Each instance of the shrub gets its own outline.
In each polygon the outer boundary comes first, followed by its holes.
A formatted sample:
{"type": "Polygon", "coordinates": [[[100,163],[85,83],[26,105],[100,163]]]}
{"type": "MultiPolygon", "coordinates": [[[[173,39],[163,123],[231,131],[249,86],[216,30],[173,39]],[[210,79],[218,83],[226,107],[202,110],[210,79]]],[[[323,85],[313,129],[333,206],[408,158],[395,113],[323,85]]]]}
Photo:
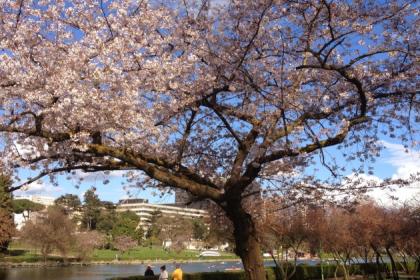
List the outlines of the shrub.
{"type": "MultiPolygon", "coordinates": [[[[245,273],[242,271],[238,272],[213,272],[191,273],[184,273],[183,279],[186,280],[245,280],[245,273]]],[[[143,276],[130,276],[132,277],[117,278],[113,278],[110,280],[158,280],[158,276],[147,277],[143,276]]],[[[275,268],[266,268],[266,280],[276,280],[276,272],[275,268]]]]}
{"type": "MultiPolygon", "coordinates": [[[[245,273],[242,271],[238,272],[214,272],[192,273],[185,273],[183,279],[186,280],[245,280],[245,273]]],[[[291,280],[308,280],[321,279],[321,270],[320,266],[313,266],[303,264],[296,266],[296,272],[291,280]]],[[[356,264],[349,266],[350,274],[374,274],[377,270],[377,265],[374,263],[370,263],[356,264]]],[[[266,280],[282,280],[281,275],[279,270],[274,267],[268,267],[266,270],[266,280]]],[[[331,264],[327,265],[323,265],[324,278],[333,278],[336,270],[336,265],[331,264]]],[[[110,280],[158,280],[158,276],[153,277],[135,276],[119,278],[113,278],[110,280]]],[[[337,270],[337,277],[342,277],[344,274],[342,267],[340,265],[337,270]]],[[[380,268],[382,272],[386,270],[386,265],[381,265],[380,268]]]]}

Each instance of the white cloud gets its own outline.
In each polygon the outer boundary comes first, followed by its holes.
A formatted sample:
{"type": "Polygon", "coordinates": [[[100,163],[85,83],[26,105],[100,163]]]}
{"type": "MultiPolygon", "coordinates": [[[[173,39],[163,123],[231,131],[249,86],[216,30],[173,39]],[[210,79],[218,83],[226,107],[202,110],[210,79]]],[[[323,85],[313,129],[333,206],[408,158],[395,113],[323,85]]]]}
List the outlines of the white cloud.
{"type": "Polygon", "coordinates": [[[117,178],[123,178],[127,171],[111,171],[108,173],[102,172],[104,171],[92,172],[85,172],[78,170],[76,170],[74,175],[71,176],[76,179],[81,178],[85,182],[92,182],[110,180],[117,178]]]}
{"type": "MultiPolygon", "coordinates": [[[[414,175],[420,172],[420,152],[418,151],[407,149],[402,145],[382,141],[383,146],[385,147],[389,154],[389,156],[384,159],[384,162],[389,164],[395,168],[396,170],[394,174],[389,174],[391,179],[407,179],[412,175],[414,175]]],[[[391,204],[396,202],[393,198],[397,198],[399,202],[405,202],[415,197],[420,195],[420,182],[416,181],[408,186],[400,187],[393,187],[389,189],[375,189],[368,193],[369,195],[381,204],[391,204]]]]}
{"type": "Polygon", "coordinates": [[[44,183],[39,180],[28,185],[19,190],[14,192],[14,195],[18,196],[33,195],[53,195],[63,190],[61,189],[63,188],[51,186],[53,185],[46,183],[44,183]]]}
{"type": "Polygon", "coordinates": [[[409,178],[410,175],[415,173],[420,172],[420,151],[416,151],[407,149],[403,146],[399,144],[390,143],[382,140],[382,143],[390,154],[390,155],[385,161],[396,168],[397,172],[393,175],[393,179],[401,178],[405,179],[409,178]]]}

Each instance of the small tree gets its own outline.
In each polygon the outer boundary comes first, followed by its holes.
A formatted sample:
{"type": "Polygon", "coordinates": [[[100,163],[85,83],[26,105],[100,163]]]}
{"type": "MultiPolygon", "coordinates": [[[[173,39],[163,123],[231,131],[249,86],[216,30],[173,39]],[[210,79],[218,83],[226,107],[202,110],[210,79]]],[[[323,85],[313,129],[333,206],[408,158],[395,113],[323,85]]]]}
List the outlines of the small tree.
{"type": "Polygon", "coordinates": [[[22,239],[40,250],[45,262],[47,257],[54,249],[59,251],[62,256],[65,257],[74,243],[75,237],[75,229],[76,225],[64,214],[62,210],[56,207],[49,207],[46,212],[45,215],[41,216],[34,221],[31,220],[26,223],[22,230],[22,239]]]}
{"type": "Polygon", "coordinates": [[[341,264],[344,274],[344,279],[347,280],[349,279],[349,275],[348,266],[352,256],[354,248],[356,247],[356,243],[350,230],[350,225],[351,219],[350,215],[343,210],[335,208],[331,208],[329,213],[327,222],[326,243],[326,249],[332,254],[335,261],[337,265],[336,271],[341,264]]]}
{"type": "Polygon", "coordinates": [[[147,242],[148,242],[150,247],[152,247],[152,245],[161,245],[162,242],[159,237],[160,228],[158,224],[158,221],[162,214],[160,211],[154,211],[151,216],[149,225],[146,232],[146,236],[147,242]]]}
{"type": "Polygon", "coordinates": [[[74,211],[80,208],[81,207],[81,203],[80,199],[77,195],[73,194],[64,194],[56,199],[54,202],[56,205],[60,206],[69,211],[74,211]]]}
{"type": "Polygon", "coordinates": [[[400,220],[402,224],[401,229],[401,236],[398,242],[399,252],[402,260],[402,264],[405,272],[412,275],[419,271],[420,265],[420,201],[414,200],[412,204],[406,205],[403,208],[400,214],[400,220]],[[415,261],[415,265],[413,266],[410,265],[410,259],[415,261]]]}
{"type": "Polygon", "coordinates": [[[96,226],[99,219],[101,207],[101,202],[99,199],[95,188],[91,188],[85,192],[84,197],[83,213],[82,220],[82,226],[88,230],[92,230],[96,229],[96,226]]]}
{"type": "Polygon", "coordinates": [[[121,212],[117,214],[112,230],[111,229],[112,236],[116,237],[121,236],[130,236],[134,240],[136,240],[138,245],[142,243],[144,236],[143,229],[139,225],[140,219],[138,215],[131,211],[124,211],[126,212],[121,212]]]}
{"type": "Polygon", "coordinates": [[[124,235],[120,235],[120,236],[115,237],[113,243],[114,248],[118,250],[121,254],[123,254],[129,250],[137,246],[137,241],[132,238],[132,237],[124,235]]]}
{"type": "Polygon", "coordinates": [[[158,239],[161,243],[164,249],[173,249],[178,252],[185,248],[185,244],[191,241],[193,237],[193,228],[192,219],[184,218],[180,216],[171,217],[167,216],[161,216],[156,219],[155,226],[157,229],[157,235],[158,239]],[[170,245],[167,243],[170,242],[170,245]]]}
{"type": "Polygon", "coordinates": [[[117,214],[115,210],[111,209],[101,209],[99,219],[96,225],[96,229],[101,232],[106,233],[104,234],[110,235],[113,228],[114,228],[117,218],[117,214]]]}
{"type": "Polygon", "coordinates": [[[309,237],[308,239],[310,250],[318,255],[320,261],[321,275],[321,279],[324,280],[324,276],[323,255],[324,245],[326,242],[326,233],[327,229],[326,218],[326,212],[325,207],[318,206],[314,206],[309,209],[308,214],[308,221],[310,221],[309,226],[309,237]]]}
{"type": "Polygon", "coordinates": [[[400,214],[398,208],[391,208],[377,207],[377,217],[378,221],[375,230],[374,234],[372,236],[372,243],[375,247],[376,253],[385,254],[389,259],[391,266],[391,270],[392,276],[394,280],[398,280],[399,276],[396,262],[395,258],[395,254],[397,250],[397,244],[399,237],[401,233],[402,219],[399,214],[400,214]]]}
{"type": "Polygon", "coordinates": [[[9,243],[12,237],[15,233],[15,226],[12,218],[11,217],[9,212],[2,208],[0,208],[0,252],[2,252],[6,251],[9,243]]]}
{"type": "Polygon", "coordinates": [[[267,217],[263,230],[264,242],[263,241],[264,246],[270,253],[273,260],[280,271],[283,279],[286,280],[291,279],[294,275],[296,271],[298,257],[305,244],[308,240],[309,230],[305,208],[297,207],[293,207],[278,212],[272,213],[267,217]]]}
{"type": "Polygon", "coordinates": [[[374,253],[371,247],[372,238],[375,233],[378,221],[376,213],[377,213],[378,209],[377,205],[372,201],[366,201],[357,206],[354,213],[352,213],[352,223],[350,229],[357,245],[355,248],[357,255],[366,263],[372,262],[374,257],[374,253]]]}
{"type": "Polygon", "coordinates": [[[193,238],[197,240],[204,240],[209,233],[209,226],[201,219],[194,219],[193,221],[192,219],[193,234],[193,238]]]}
{"type": "Polygon", "coordinates": [[[85,232],[81,232],[77,234],[76,235],[76,243],[75,248],[77,253],[77,257],[82,260],[86,260],[90,258],[94,251],[94,249],[99,248],[103,245],[106,239],[105,235],[96,231],[89,231],[85,232]]]}

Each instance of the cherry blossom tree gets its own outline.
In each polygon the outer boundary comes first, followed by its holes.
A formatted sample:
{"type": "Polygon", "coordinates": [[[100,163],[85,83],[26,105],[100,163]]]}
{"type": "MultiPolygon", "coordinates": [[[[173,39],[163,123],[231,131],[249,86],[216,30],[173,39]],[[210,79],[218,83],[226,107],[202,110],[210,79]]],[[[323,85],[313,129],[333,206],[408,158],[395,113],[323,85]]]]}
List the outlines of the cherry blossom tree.
{"type": "MultiPolygon", "coordinates": [[[[415,1],[298,1],[286,0],[228,1],[146,1],[78,1],[21,0],[0,2],[0,136],[3,143],[0,157],[6,169],[30,168],[41,172],[13,189],[18,189],[43,177],[66,172],[103,172],[125,170],[128,182],[141,187],[146,179],[150,185],[183,189],[200,199],[209,199],[219,206],[233,223],[237,254],[242,258],[248,279],[264,279],[264,270],[255,223],[241,203],[247,190],[256,180],[267,192],[300,180],[309,192],[319,191],[320,184],[308,184],[313,178],[300,171],[317,160],[329,170],[335,183],[340,182],[340,166],[325,150],[333,145],[342,148],[344,159],[367,161],[377,156],[382,148],[377,136],[383,134],[416,144],[419,100],[416,84],[418,75],[418,16],[415,1]]],[[[364,170],[362,164],[352,172],[359,173],[364,170]]]]}
{"type": "Polygon", "coordinates": [[[124,235],[120,235],[122,236],[117,236],[114,240],[113,244],[116,249],[122,254],[123,254],[133,248],[137,245],[137,243],[132,237],[124,235]]]}

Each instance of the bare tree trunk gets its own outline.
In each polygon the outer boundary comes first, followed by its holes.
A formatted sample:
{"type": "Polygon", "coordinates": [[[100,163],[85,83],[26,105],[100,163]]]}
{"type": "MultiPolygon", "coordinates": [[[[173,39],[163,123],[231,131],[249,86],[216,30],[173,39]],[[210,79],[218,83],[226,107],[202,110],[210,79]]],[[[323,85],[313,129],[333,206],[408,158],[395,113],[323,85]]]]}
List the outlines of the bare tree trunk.
{"type": "Polygon", "coordinates": [[[321,280],[324,280],[324,276],[323,263],[322,248],[322,242],[320,241],[318,254],[320,261],[321,276],[321,280]]]}
{"type": "Polygon", "coordinates": [[[384,279],[383,278],[382,275],[380,259],[380,253],[378,249],[375,246],[371,245],[372,248],[375,253],[376,259],[376,263],[377,269],[375,279],[380,280],[384,279]]]}
{"type": "Polygon", "coordinates": [[[391,263],[392,272],[393,278],[395,280],[399,280],[399,277],[397,268],[393,257],[391,252],[390,251],[389,247],[387,247],[385,248],[388,256],[389,256],[391,263]]]}
{"type": "Polygon", "coordinates": [[[336,265],[334,273],[334,279],[337,280],[337,274],[339,266],[339,262],[337,261],[336,260],[336,265]]]}
{"type": "Polygon", "coordinates": [[[404,252],[401,252],[401,257],[402,261],[401,262],[403,268],[405,272],[405,273],[410,274],[413,272],[410,270],[407,256],[404,252]]]}
{"type": "Polygon", "coordinates": [[[250,215],[244,210],[239,201],[234,201],[229,203],[225,209],[227,215],[232,222],[234,227],[235,248],[235,252],[242,260],[247,280],[265,280],[265,273],[263,260],[261,252],[261,249],[257,233],[255,224],[250,215]]]}
{"type": "Polygon", "coordinates": [[[345,263],[344,261],[342,264],[342,265],[344,276],[344,280],[349,280],[349,272],[345,263]]]}

